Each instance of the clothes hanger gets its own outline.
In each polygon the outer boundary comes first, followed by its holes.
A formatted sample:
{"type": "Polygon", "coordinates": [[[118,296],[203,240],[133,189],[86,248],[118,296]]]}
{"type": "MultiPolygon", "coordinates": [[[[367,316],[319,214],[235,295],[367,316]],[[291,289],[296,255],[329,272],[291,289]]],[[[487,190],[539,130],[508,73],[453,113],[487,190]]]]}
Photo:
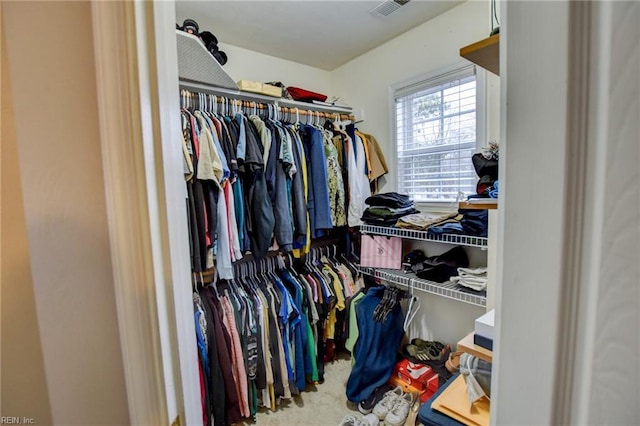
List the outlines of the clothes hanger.
{"type": "Polygon", "coordinates": [[[403,326],[405,332],[408,332],[409,325],[410,325],[420,308],[421,302],[420,298],[417,297],[414,293],[414,289],[413,280],[410,280],[409,285],[410,298],[403,326]]]}

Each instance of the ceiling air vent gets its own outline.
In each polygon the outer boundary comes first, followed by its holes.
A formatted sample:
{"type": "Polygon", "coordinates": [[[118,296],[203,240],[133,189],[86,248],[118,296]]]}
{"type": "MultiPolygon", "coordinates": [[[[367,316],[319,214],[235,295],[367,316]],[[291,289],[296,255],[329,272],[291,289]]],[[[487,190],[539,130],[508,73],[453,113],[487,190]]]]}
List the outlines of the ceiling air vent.
{"type": "Polygon", "coordinates": [[[398,10],[402,6],[403,6],[411,0],[387,0],[377,6],[370,11],[370,13],[376,16],[385,17],[390,15],[398,10]]]}

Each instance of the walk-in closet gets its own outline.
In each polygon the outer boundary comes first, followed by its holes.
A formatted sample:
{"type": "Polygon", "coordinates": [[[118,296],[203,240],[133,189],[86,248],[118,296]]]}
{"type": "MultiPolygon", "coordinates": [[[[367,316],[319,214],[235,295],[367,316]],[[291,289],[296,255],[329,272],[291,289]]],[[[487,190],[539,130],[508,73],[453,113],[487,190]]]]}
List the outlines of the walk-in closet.
{"type": "Polygon", "coordinates": [[[639,146],[640,3],[631,1],[315,1],[138,0],[99,2],[2,2],[2,245],[2,382],[0,424],[105,425],[300,425],[371,426],[542,424],[639,424],[640,308],[639,146]]]}
{"type": "Polygon", "coordinates": [[[499,141],[498,12],[494,3],[441,4],[389,2],[378,9],[365,2],[332,7],[329,3],[231,3],[175,2],[181,134],[174,148],[183,155],[198,377],[203,424],[261,424],[412,425],[449,415],[452,422],[489,424],[497,230],[499,141]],[[440,55],[419,59],[411,51],[439,25],[454,25],[458,29],[449,41],[438,40],[440,55]],[[459,49],[476,43],[485,32],[490,46],[479,50],[480,66],[462,56],[459,49]],[[464,407],[469,379],[475,382],[474,410],[451,414],[451,401],[464,407]],[[299,31],[308,35],[283,49],[277,46],[277,39],[299,31]],[[320,17],[315,25],[300,24],[304,15],[320,17]],[[283,22],[282,35],[264,31],[283,22]],[[260,22],[256,19],[267,7],[274,10],[260,22]],[[462,32],[461,20],[475,23],[462,32]],[[430,413],[432,403],[446,405],[430,413]],[[319,30],[332,24],[333,34],[319,30]],[[368,29],[358,35],[351,26],[368,29]],[[489,31],[480,16],[491,20],[489,31]]]}

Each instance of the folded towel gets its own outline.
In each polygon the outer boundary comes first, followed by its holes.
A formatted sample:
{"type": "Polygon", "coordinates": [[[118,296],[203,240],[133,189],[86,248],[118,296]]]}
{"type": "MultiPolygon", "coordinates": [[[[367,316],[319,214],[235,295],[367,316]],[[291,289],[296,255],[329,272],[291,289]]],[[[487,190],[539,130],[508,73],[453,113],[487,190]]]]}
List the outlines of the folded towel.
{"type": "Polygon", "coordinates": [[[476,291],[481,291],[486,289],[487,285],[487,278],[478,278],[480,277],[475,278],[467,277],[454,276],[449,278],[451,281],[465,287],[470,288],[476,291]]]}
{"type": "Polygon", "coordinates": [[[481,276],[485,275],[486,276],[487,271],[487,267],[467,268],[461,267],[457,269],[460,276],[481,276]]]}

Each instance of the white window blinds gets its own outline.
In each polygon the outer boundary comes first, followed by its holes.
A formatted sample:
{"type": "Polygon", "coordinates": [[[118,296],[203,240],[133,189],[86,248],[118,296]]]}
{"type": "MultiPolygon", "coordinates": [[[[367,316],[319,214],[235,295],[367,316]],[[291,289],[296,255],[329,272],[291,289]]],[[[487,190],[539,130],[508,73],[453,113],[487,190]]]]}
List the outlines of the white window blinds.
{"type": "Polygon", "coordinates": [[[468,66],[394,91],[396,113],[395,121],[397,152],[398,192],[409,194],[417,202],[436,202],[456,200],[459,191],[468,195],[475,192],[477,178],[470,158],[476,150],[476,79],[474,66],[468,66]]]}

